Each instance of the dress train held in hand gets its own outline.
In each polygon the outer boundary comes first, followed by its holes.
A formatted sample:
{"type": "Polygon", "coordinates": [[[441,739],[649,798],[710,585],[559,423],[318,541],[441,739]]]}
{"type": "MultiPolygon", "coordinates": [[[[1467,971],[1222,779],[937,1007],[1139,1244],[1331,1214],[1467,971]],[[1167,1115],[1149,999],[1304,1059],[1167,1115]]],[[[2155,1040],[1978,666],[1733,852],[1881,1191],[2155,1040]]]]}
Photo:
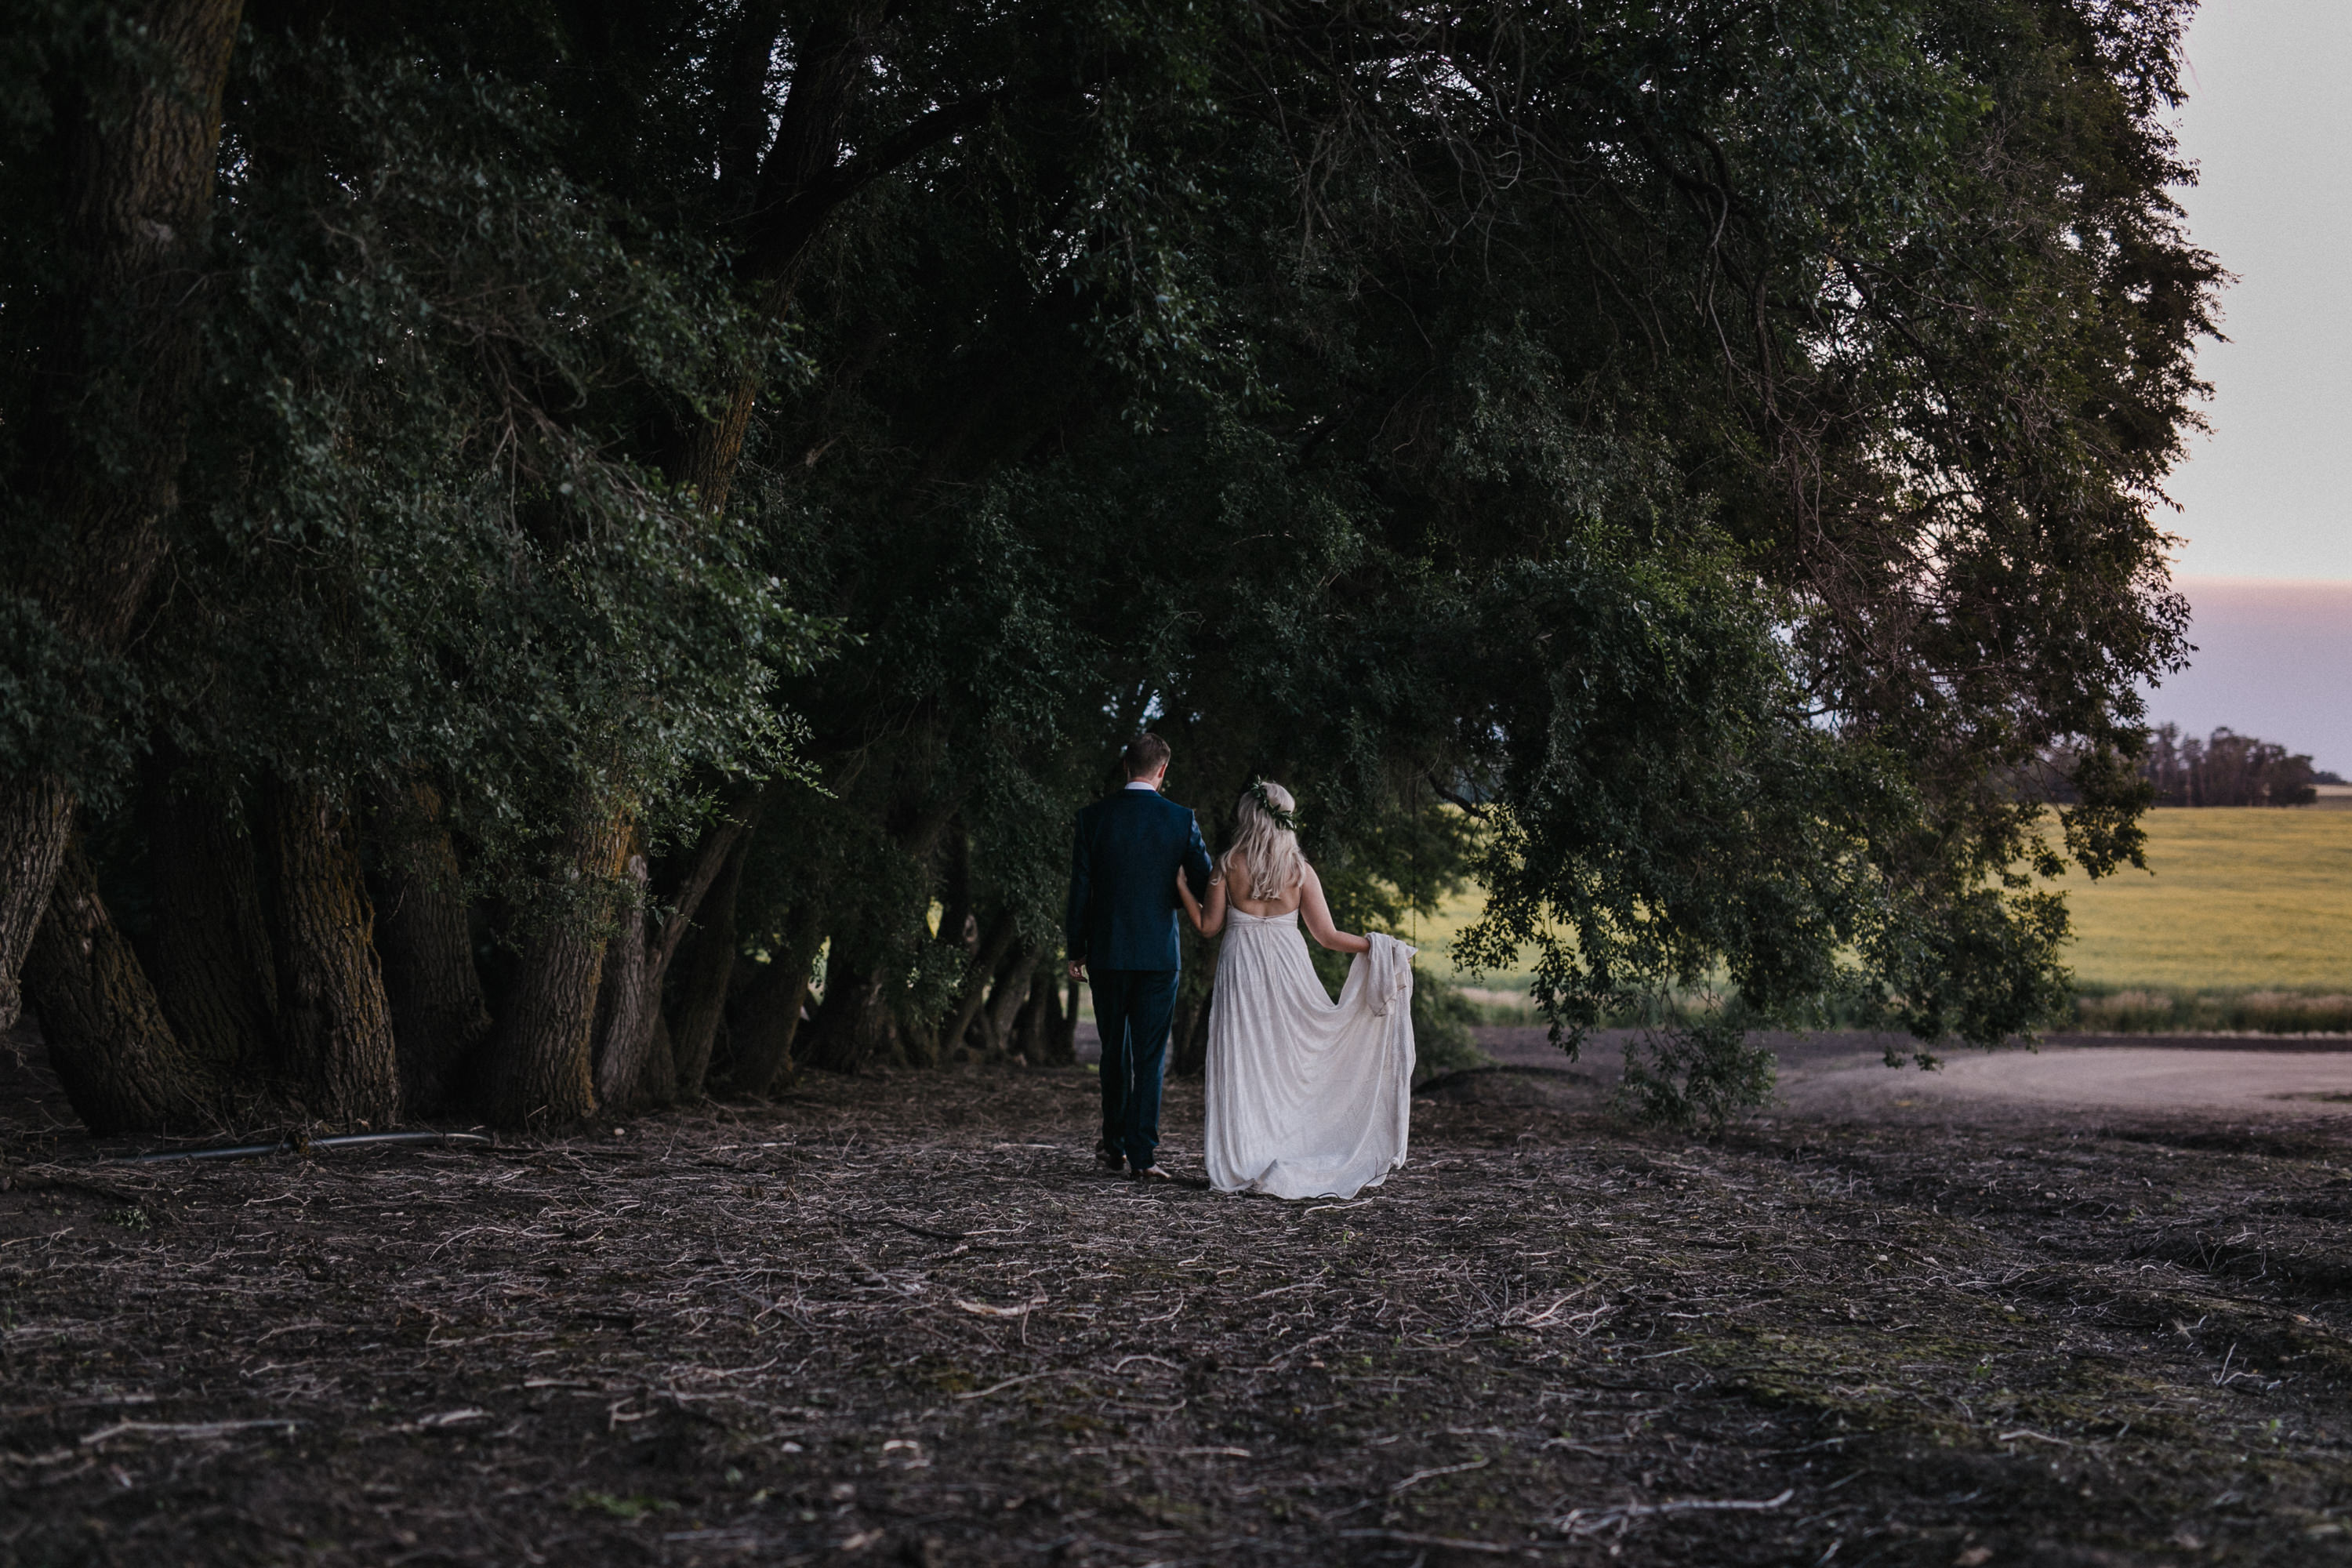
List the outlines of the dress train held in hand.
{"type": "Polygon", "coordinates": [[[1339,1002],[1330,1001],[1304,948],[1297,911],[1263,918],[1229,907],[1215,980],[1207,1047],[1204,1159],[1211,1183],[1219,1192],[1264,1194],[1285,1198],[1348,1197],[1381,1182],[1406,1159],[1414,1056],[1411,1011],[1412,948],[1384,934],[1370,935],[1370,951],[1356,956],[1339,1002]]]}

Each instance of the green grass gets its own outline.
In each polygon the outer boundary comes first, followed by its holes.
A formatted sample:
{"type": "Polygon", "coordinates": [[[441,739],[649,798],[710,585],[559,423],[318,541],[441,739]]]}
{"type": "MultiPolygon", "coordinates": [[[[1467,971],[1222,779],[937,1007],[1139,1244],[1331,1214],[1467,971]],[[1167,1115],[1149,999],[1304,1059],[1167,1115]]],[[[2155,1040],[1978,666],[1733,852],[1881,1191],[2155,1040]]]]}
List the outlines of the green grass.
{"type": "MultiPolygon", "coordinates": [[[[2166,808],[2147,817],[2148,871],[2129,869],[2095,882],[2077,872],[2063,881],[2077,937],[2067,956],[2079,982],[2077,1027],[2121,1032],[2161,1030],[2352,1031],[2352,809],[2166,808]]],[[[1411,921],[1402,935],[1423,948],[1422,965],[1439,974],[1452,972],[1451,944],[1483,908],[1483,893],[1474,887],[1449,900],[1437,914],[1411,921]]],[[[1523,961],[1513,972],[1458,975],[1470,997],[1497,1016],[1522,1008],[1530,976],[1523,961]]]]}
{"type": "Polygon", "coordinates": [[[2260,1033],[2263,1034],[2352,1033],[2352,995],[2342,992],[2282,990],[2274,988],[2169,990],[2142,987],[2113,989],[2085,984],[2078,986],[2069,1028],[2090,1033],[2260,1033]]]}

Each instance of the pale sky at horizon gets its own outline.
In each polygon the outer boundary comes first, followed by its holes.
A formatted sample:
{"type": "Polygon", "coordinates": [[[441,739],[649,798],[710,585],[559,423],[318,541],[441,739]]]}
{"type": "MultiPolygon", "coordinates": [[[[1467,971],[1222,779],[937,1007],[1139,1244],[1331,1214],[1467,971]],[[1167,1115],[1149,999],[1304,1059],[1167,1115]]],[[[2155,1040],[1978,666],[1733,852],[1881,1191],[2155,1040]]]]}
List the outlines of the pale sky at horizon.
{"type": "Polygon", "coordinates": [[[2352,663],[2352,583],[2181,576],[2175,582],[2194,610],[2189,637],[2199,648],[2188,668],[2169,678],[2147,698],[2150,722],[2176,722],[2187,733],[2203,736],[2223,726],[2311,754],[2318,766],[2352,777],[2352,686],[2341,675],[2352,663]]]}
{"type": "Polygon", "coordinates": [[[2188,100],[2176,118],[2183,153],[2200,166],[2200,184],[2179,193],[2193,239],[2238,279],[2222,296],[2224,342],[2204,345],[2199,371],[2216,389],[2205,410],[2212,433],[2190,437],[2189,457],[2166,487],[2182,510],[2158,521],[2185,542],[2175,553],[2176,581],[2193,608],[2191,665],[2149,695],[2149,717],[2201,735],[2222,724],[2313,754],[2319,766],[2352,775],[2352,507],[2344,495],[2344,470],[2352,453],[2352,295],[2344,276],[2352,250],[2352,0],[2206,0],[2186,37],[2188,100]]]}
{"type": "Polygon", "coordinates": [[[2177,116],[2182,151],[2200,167],[2198,185],[2179,192],[2192,238],[2238,278],[2222,297],[2224,342],[2204,345],[2199,370],[2216,390],[2205,411],[2213,432],[2190,438],[2189,458],[2167,487],[2183,510],[2168,520],[2168,531],[2186,537],[2175,563],[2183,576],[2352,581],[2352,537],[2341,468],[2352,446],[2352,311],[2343,278],[2352,241],[2352,0],[2205,0],[2186,37],[2188,100],[2177,116]]]}

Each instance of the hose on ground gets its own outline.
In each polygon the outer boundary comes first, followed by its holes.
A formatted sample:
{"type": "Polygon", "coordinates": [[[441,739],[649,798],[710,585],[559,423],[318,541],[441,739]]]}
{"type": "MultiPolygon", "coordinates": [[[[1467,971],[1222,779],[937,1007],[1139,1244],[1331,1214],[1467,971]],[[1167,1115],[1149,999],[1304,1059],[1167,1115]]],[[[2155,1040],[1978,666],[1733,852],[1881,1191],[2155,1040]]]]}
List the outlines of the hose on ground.
{"type": "Polygon", "coordinates": [[[259,1157],[281,1153],[304,1153],[321,1149],[397,1144],[430,1144],[436,1146],[492,1148],[495,1141],[486,1135],[466,1132],[415,1131],[334,1135],[312,1138],[295,1133],[272,1143],[256,1143],[112,1157],[104,1163],[147,1164],[173,1162],[259,1157]]]}

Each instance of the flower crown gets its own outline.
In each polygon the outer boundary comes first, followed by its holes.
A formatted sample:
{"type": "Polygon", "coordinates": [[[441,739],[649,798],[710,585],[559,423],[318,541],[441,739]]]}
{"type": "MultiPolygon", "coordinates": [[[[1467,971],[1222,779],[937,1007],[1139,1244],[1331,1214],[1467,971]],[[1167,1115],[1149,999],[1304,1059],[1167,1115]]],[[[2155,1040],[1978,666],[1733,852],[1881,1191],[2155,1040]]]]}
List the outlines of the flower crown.
{"type": "Polygon", "coordinates": [[[1248,787],[1248,794],[1266,815],[1281,828],[1295,834],[1298,830],[1295,811],[1278,806],[1272,800],[1266,780],[1255,779],[1248,787]]]}

